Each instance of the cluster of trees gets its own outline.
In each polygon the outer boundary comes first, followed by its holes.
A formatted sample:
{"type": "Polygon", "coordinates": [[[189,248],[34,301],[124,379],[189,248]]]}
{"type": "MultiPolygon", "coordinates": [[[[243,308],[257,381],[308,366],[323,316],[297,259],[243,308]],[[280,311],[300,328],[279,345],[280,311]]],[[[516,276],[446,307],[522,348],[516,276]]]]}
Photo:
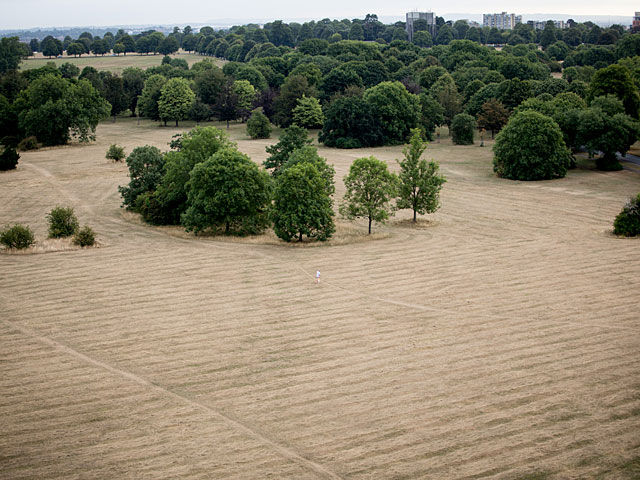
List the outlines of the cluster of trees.
{"type": "MultiPolygon", "coordinates": [[[[233,234],[259,233],[271,225],[277,236],[288,242],[295,238],[301,241],[304,237],[327,241],[335,231],[333,203],[335,171],[311,144],[307,131],[294,124],[283,131],[278,143],[266,149],[269,156],[262,169],[239,151],[224,132],[214,127],[197,127],[173,140],[171,152],[162,153],[155,147],[147,146],[135,148],[127,158],[130,176],[129,185],[119,187],[124,206],[141,214],[144,220],[153,224],[182,224],[188,231],[233,234]]],[[[372,157],[356,159],[344,180],[348,190],[339,211],[347,218],[368,218],[370,234],[372,222],[384,221],[397,208],[412,208],[415,222],[418,214],[432,213],[439,208],[439,193],[445,180],[439,173],[437,164],[420,159],[426,147],[419,130],[414,130],[410,145],[405,148],[399,177],[389,172],[386,164],[372,157]]]]}

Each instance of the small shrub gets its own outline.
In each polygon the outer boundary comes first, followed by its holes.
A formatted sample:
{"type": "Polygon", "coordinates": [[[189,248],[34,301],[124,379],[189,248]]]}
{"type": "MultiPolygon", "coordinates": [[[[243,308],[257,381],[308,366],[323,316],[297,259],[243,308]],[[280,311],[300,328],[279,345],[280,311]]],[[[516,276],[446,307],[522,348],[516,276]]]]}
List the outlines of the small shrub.
{"type": "Polygon", "coordinates": [[[59,206],[51,210],[51,211],[47,216],[49,224],[49,238],[55,238],[68,237],[75,234],[78,230],[79,226],[78,220],[74,213],[73,208],[69,207],[61,207],[59,206]]]}
{"type": "Polygon", "coordinates": [[[83,247],[91,246],[95,245],[95,233],[89,226],[85,226],[76,232],[73,238],[73,243],[78,246],[83,247]]]}
{"type": "Polygon", "coordinates": [[[614,234],[630,237],[640,235],[640,194],[638,194],[636,198],[633,198],[624,206],[622,211],[616,217],[614,223],[614,234]]]}
{"type": "Polygon", "coordinates": [[[29,136],[20,141],[18,145],[18,149],[22,151],[25,151],[34,150],[38,149],[40,145],[36,137],[34,136],[29,136]]]}
{"type": "Polygon", "coordinates": [[[124,148],[119,146],[115,144],[112,144],[107,151],[105,158],[111,160],[117,161],[119,162],[123,160],[126,156],[124,150],[124,148]]]}
{"type": "Polygon", "coordinates": [[[0,171],[5,171],[17,168],[17,166],[20,156],[14,148],[10,147],[5,147],[3,151],[0,155],[0,171]]]}
{"type": "Polygon", "coordinates": [[[460,113],[453,118],[451,129],[452,140],[455,145],[473,145],[474,131],[476,127],[476,121],[474,117],[468,114],[460,113]]]}
{"type": "Polygon", "coordinates": [[[34,244],[35,240],[34,236],[29,227],[18,224],[11,226],[6,226],[0,233],[0,243],[8,248],[23,249],[27,248],[34,244]]]}
{"type": "Polygon", "coordinates": [[[247,122],[247,134],[253,139],[261,139],[270,138],[271,134],[271,128],[270,123],[267,117],[261,112],[255,110],[247,122]]]}

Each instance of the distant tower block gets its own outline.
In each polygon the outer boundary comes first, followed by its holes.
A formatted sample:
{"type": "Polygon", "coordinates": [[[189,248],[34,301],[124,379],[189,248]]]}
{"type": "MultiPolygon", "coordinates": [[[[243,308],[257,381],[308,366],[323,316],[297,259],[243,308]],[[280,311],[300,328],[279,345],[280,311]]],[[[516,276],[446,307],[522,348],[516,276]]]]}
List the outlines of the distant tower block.
{"type": "Polygon", "coordinates": [[[413,41],[414,27],[414,22],[418,20],[425,20],[427,24],[427,31],[433,36],[435,36],[435,18],[433,12],[419,12],[415,11],[406,13],[406,28],[407,34],[409,41],[413,41]]]}
{"type": "Polygon", "coordinates": [[[640,12],[635,12],[635,14],[633,18],[632,27],[632,28],[636,28],[640,29],[640,12]]]}

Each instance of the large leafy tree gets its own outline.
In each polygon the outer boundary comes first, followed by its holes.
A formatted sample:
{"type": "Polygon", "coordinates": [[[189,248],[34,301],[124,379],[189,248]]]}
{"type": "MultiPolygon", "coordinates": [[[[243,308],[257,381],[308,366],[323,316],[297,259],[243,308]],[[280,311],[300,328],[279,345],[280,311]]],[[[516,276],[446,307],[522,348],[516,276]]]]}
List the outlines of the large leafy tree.
{"type": "Polygon", "coordinates": [[[131,115],[135,117],[139,97],[142,93],[145,82],[145,74],[143,70],[135,67],[129,67],[124,70],[122,74],[123,87],[128,101],[127,109],[128,107],[131,111],[131,115]]]}
{"type": "Polygon", "coordinates": [[[12,70],[17,70],[20,61],[28,56],[28,47],[19,41],[18,37],[5,37],[0,40],[0,75],[12,70]]]}
{"type": "Polygon", "coordinates": [[[394,144],[403,143],[409,135],[411,129],[417,126],[420,116],[420,107],[418,97],[409,93],[401,82],[383,82],[365,91],[363,99],[380,125],[384,139],[384,144],[394,144]]]}
{"type": "Polygon", "coordinates": [[[37,79],[25,90],[21,93],[16,103],[16,108],[19,113],[19,124],[21,129],[27,136],[34,135],[45,145],[53,145],[64,144],[72,137],[78,138],[79,142],[87,142],[95,138],[95,130],[99,121],[109,115],[111,108],[109,104],[94,88],[88,80],[81,80],[76,83],[72,83],[58,76],[49,74],[37,79]]]}
{"type": "Polygon", "coordinates": [[[167,120],[174,120],[177,127],[179,120],[186,118],[195,99],[195,95],[187,80],[182,78],[172,78],[162,87],[161,94],[158,103],[158,110],[159,116],[166,124],[167,120]]]}
{"type": "Polygon", "coordinates": [[[111,104],[111,114],[115,123],[116,119],[116,116],[129,107],[129,98],[125,92],[123,79],[116,75],[108,75],[103,80],[103,95],[107,101],[111,104]]]}
{"type": "Polygon", "coordinates": [[[308,97],[304,96],[298,100],[297,105],[293,110],[293,122],[301,127],[310,129],[321,128],[324,122],[324,116],[319,100],[313,97],[308,97]]]}
{"type": "Polygon", "coordinates": [[[351,220],[357,218],[368,218],[368,233],[371,233],[372,222],[385,222],[394,211],[394,207],[391,203],[393,198],[397,196],[398,178],[393,173],[389,172],[386,163],[372,156],[356,159],[351,166],[349,172],[344,178],[344,183],[346,187],[346,192],[339,210],[342,216],[351,220]]]}
{"type": "Polygon", "coordinates": [[[189,179],[189,174],[195,165],[202,162],[222,149],[235,148],[235,144],[231,142],[225,132],[214,127],[197,127],[180,136],[179,140],[176,145],[177,151],[168,152],[165,157],[164,173],[155,193],[155,197],[161,209],[167,213],[163,215],[165,223],[179,223],[180,215],[186,210],[187,196],[187,190],[186,185],[189,179]]]}
{"type": "Polygon", "coordinates": [[[384,145],[384,137],[381,126],[377,121],[368,105],[361,96],[339,97],[330,103],[326,110],[325,119],[322,130],[319,135],[319,141],[330,147],[345,148],[360,148],[370,146],[384,145]]]}
{"type": "Polygon", "coordinates": [[[153,120],[160,120],[158,104],[161,96],[162,89],[167,81],[163,75],[153,74],[145,81],[143,89],[138,101],[138,106],[140,114],[153,120]]]}
{"type": "Polygon", "coordinates": [[[591,99],[604,95],[611,94],[616,95],[623,103],[626,113],[634,118],[639,118],[640,112],[640,95],[627,69],[620,65],[612,65],[597,71],[592,80],[589,89],[588,98],[591,99]]]}
{"type": "Polygon", "coordinates": [[[299,100],[306,96],[313,96],[315,89],[309,85],[307,77],[300,75],[290,75],[285,81],[281,88],[280,94],[276,99],[274,103],[274,115],[273,119],[276,124],[285,128],[291,125],[293,121],[293,111],[297,105],[299,100]]]}
{"type": "Polygon", "coordinates": [[[142,147],[136,147],[127,158],[126,162],[129,169],[130,183],[126,186],[120,186],[118,189],[123,198],[123,205],[135,211],[138,197],[148,192],[154,192],[161,179],[165,160],[163,155],[158,148],[146,145],[142,147]]]}
{"type": "Polygon", "coordinates": [[[289,241],[296,236],[301,242],[304,235],[324,241],[331,237],[335,230],[333,215],[332,201],[328,192],[332,190],[332,177],[330,183],[328,178],[320,172],[314,163],[305,160],[285,168],[277,178],[274,194],[274,202],[271,215],[276,235],[285,241],[289,241]]]}
{"type": "Polygon", "coordinates": [[[187,184],[188,194],[188,208],[181,218],[186,230],[198,232],[208,229],[216,229],[222,226],[225,233],[230,233],[233,227],[259,223],[259,217],[264,215],[271,198],[271,178],[245,155],[234,149],[227,148],[217,152],[204,162],[196,164],[190,174],[190,179],[187,184]]]}
{"type": "Polygon", "coordinates": [[[551,179],[565,176],[570,163],[570,153],[566,146],[559,126],[551,118],[534,111],[524,111],[514,115],[496,137],[494,148],[494,154],[493,167],[498,176],[515,180],[536,180],[551,179]]]}
{"type": "Polygon", "coordinates": [[[507,122],[509,118],[509,112],[503,104],[499,100],[492,98],[485,102],[482,107],[478,120],[478,127],[491,130],[492,139],[496,131],[500,131],[507,122]]]}
{"type": "Polygon", "coordinates": [[[277,144],[265,148],[266,152],[271,155],[265,160],[263,164],[266,169],[270,169],[273,176],[277,176],[283,166],[289,159],[289,158],[294,151],[312,143],[312,141],[308,136],[307,130],[296,125],[292,125],[282,131],[277,144]]]}
{"type": "Polygon", "coordinates": [[[616,152],[626,154],[632,144],[640,138],[640,124],[627,115],[613,111],[606,112],[606,102],[597,102],[603,97],[598,97],[592,103],[592,107],[581,111],[578,117],[578,125],[577,138],[579,143],[585,146],[592,155],[602,151],[602,156],[596,159],[596,164],[599,169],[607,171],[616,170],[621,170],[622,166],[617,159],[616,152]],[[605,109],[598,107],[598,103],[605,104],[605,109]]]}
{"type": "Polygon", "coordinates": [[[400,167],[397,208],[402,209],[413,209],[413,222],[417,222],[417,213],[422,215],[435,212],[440,206],[439,193],[446,181],[444,177],[439,174],[439,165],[433,161],[428,163],[425,159],[420,159],[428,144],[422,141],[422,135],[418,129],[414,129],[409,144],[403,150],[404,159],[398,162],[400,167]]]}
{"type": "Polygon", "coordinates": [[[235,80],[233,83],[233,91],[238,100],[237,108],[243,123],[248,119],[253,109],[253,105],[256,99],[256,91],[253,85],[247,80],[235,80]]]}
{"type": "Polygon", "coordinates": [[[205,103],[209,105],[214,105],[223,89],[225,82],[225,78],[221,69],[209,62],[206,62],[206,68],[199,69],[195,76],[195,91],[200,99],[205,103]]]}

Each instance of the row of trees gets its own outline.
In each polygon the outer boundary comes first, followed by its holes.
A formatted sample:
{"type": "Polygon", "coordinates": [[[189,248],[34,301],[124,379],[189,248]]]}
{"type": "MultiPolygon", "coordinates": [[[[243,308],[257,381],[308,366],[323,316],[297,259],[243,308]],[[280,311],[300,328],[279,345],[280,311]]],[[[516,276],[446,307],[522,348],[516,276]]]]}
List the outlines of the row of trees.
{"type": "MultiPolygon", "coordinates": [[[[287,241],[306,237],[327,240],[335,231],[333,203],[334,185],[334,170],[310,143],[306,130],[294,125],[284,130],[279,142],[266,150],[270,155],[264,164],[270,175],[241,153],[222,131],[212,127],[196,128],[172,141],[172,151],[163,154],[155,147],[148,146],[135,148],[127,159],[131,183],[120,188],[124,207],[140,213],[147,222],[155,224],[181,224],[189,231],[199,232],[208,231],[230,234],[259,233],[272,224],[277,236],[287,241]]],[[[427,146],[416,129],[411,136],[411,144],[404,149],[405,159],[400,162],[400,176],[390,173],[386,164],[372,157],[356,159],[344,180],[347,190],[339,211],[346,218],[368,218],[369,234],[373,222],[384,222],[396,208],[411,208],[415,222],[418,214],[433,213],[439,206],[439,193],[445,180],[439,173],[437,164],[420,158],[427,146]]]]}

